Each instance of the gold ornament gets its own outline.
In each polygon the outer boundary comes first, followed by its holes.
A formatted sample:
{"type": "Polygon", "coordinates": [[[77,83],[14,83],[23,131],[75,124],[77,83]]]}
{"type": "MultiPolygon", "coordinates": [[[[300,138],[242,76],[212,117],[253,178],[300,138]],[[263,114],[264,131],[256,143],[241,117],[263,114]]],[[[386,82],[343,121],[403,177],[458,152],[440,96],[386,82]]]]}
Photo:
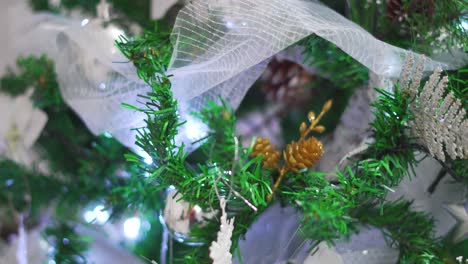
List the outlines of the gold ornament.
{"type": "Polygon", "coordinates": [[[266,169],[277,168],[278,168],[278,164],[280,159],[281,153],[273,147],[271,145],[268,139],[264,138],[258,138],[255,143],[251,155],[254,157],[262,156],[263,157],[262,162],[262,167],[266,169]]]}

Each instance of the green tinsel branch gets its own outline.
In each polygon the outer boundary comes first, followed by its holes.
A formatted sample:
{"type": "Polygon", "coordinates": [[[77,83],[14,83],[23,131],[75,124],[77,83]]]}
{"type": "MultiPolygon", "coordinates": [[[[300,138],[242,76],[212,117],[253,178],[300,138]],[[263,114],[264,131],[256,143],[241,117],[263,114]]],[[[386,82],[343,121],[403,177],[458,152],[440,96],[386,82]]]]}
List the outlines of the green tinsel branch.
{"type": "MultiPolygon", "coordinates": [[[[350,165],[337,172],[337,182],[331,183],[317,172],[289,173],[283,186],[281,199],[296,204],[303,214],[302,228],[308,238],[329,241],[358,232],[360,224],[369,223],[377,227],[390,229],[389,236],[399,245],[401,253],[400,263],[412,263],[416,260],[442,261],[440,246],[432,234],[433,227],[432,220],[425,215],[409,211],[408,203],[385,204],[385,198],[390,189],[399,184],[404,177],[408,177],[416,164],[415,152],[420,149],[413,138],[409,137],[407,123],[412,117],[408,107],[410,98],[396,86],[393,94],[379,89],[380,97],[373,105],[375,118],[372,124],[374,141],[362,155],[350,165]],[[406,235],[381,222],[383,218],[404,225],[395,215],[416,218],[426,225],[414,225],[411,230],[425,235],[416,238],[411,232],[406,235]],[[380,212],[378,218],[373,212],[380,212]]],[[[260,169],[258,165],[249,170],[234,172],[232,177],[227,172],[233,172],[236,165],[248,167],[257,161],[248,159],[249,150],[237,146],[234,127],[235,119],[233,112],[224,104],[207,103],[207,107],[196,115],[209,126],[209,134],[201,148],[207,159],[206,163],[201,163],[194,167],[187,164],[182,148],[175,145],[176,128],[180,125],[175,111],[177,105],[170,93],[170,79],[165,76],[164,67],[159,67],[157,72],[151,72],[151,64],[143,61],[153,59],[149,53],[144,53],[139,70],[149,74],[140,74],[152,86],[154,92],[145,97],[149,102],[146,109],[132,108],[146,113],[148,129],[141,132],[136,142],[159,162],[151,174],[155,181],[162,189],[174,185],[188,202],[200,205],[205,209],[216,207],[218,201],[213,194],[214,189],[223,196],[230,196],[231,189],[237,190],[241,197],[248,197],[255,206],[263,209],[267,205],[264,198],[269,192],[271,171],[260,169]],[[253,189],[252,193],[259,192],[262,185],[266,188],[256,197],[250,195],[244,191],[253,189]],[[236,157],[236,152],[245,154],[236,157]],[[251,185],[257,178],[259,183],[251,185]]],[[[231,212],[236,216],[236,228],[233,236],[234,242],[246,231],[248,226],[256,217],[240,199],[232,199],[227,206],[236,202],[236,210],[231,212]]],[[[206,226],[192,230],[191,235],[198,238],[206,244],[212,241],[218,226],[216,221],[209,220],[206,226]]],[[[194,262],[206,259],[207,247],[198,247],[185,257],[185,261],[194,262]]],[[[142,47],[134,44],[121,44],[121,49],[130,58],[141,51],[130,47],[142,47]]]]}

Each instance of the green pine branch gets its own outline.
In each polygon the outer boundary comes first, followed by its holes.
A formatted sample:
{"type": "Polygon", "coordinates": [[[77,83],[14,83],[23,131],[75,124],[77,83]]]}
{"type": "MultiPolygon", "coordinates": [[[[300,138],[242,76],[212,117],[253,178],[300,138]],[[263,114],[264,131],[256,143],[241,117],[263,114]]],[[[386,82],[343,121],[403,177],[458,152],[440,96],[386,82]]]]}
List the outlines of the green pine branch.
{"type": "Polygon", "coordinates": [[[438,264],[447,263],[446,258],[441,238],[435,238],[435,221],[428,215],[422,212],[415,212],[410,209],[411,202],[400,200],[393,202],[382,205],[382,210],[377,209],[371,210],[363,208],[357,213],[360,223],[368,224],[381,229],[390,246],[398,247],[400,251],[399,263],[404,264],[431,263],[438,264]]]}
{"type": "Polygon", "coordinates": [[[367,82],[369,78],[369,70],[364,66],[343,51],[338,47],[330,42],[315,35],[312,35],[302,40],[297,44],[304,48],[305,62],[316,68],[321,75],[329,78],[333,85],[341,89],[348,90],[356,88],[361,86],[367,82]]]}
{"type": "Polygon", "coordinates": [[[325,241],[332,244],[335,239],[343,237],[349,237],[352,233],[359,232],[359,226],[364,223],[372,225],[382,230],[392,244],[397,244],[401,251],[399,263],[442,263],[444,257],[440,239],[434,237],[434,223],[430,217],[422,213],[412,212],[409,208],[410,203],[403,201],[392,203],[386,203],[385,198],[391,188],[398,185],[404,177],[409,177],[417,161],[415,157],[415,152],[420,149],[413,138],[409,137],[407,123],[412,117],[408,107],[410,102],[408,96],[396,86],[393,93],[377,90],[380,95],[373,105],[375,120],[371,123],[373,141],[364,152],[354,159],[349,161],[352,163],[336,173],[336,181],[332,183],[326,180],[323,174],[315,172],[306,172],[301,175],[295,175],[283,188],[283,198],[295,204],[303,214],[302,222],[302,228],[307,238],[325,241]]]}
{"type": "MultiPolygon", "coordinates": [[[[236,120],[233,111],[226,103],[219,105],[208,101],[206,108],[194,115],[206,124],[209,130],[208,137],[202,142],[201,151],[207,155],[206,161],[191,165],[187,160],[187,154],[183,145],[178,146],[175,140],[179,128],[185,124],[179,120],[177,102],[173,97],[171,89],[170,77],[165,73],[167,63],[164,56],[170,48],[166,35],[148,33],[144,37],[133,40],[122,39],[116,43],[126,57],[135,64],[138,74],[153,90],[147,94],[140,97],[144,100],[143,107],[124,105],[132,110],[141,111],[147,115],[145,129],[138,129],[136,144],[149,154],[155,162],[151,165],[146,165],[137,155],[127,155],[128,160],[137,164],[149,175],[148,180],[143,183],[144,196],[150,199],[158,195],[158,191],[174,186],[186,201],[191,204],[200,206],[206,211],[218,208],[219,202],[219,195],[228,198],[228,210],[236,215],[236,224],[233,236],[233,249],[237,247],[237,239],[246,233],[247,229],[258,214],[253,212],[253,208],[259,212],[267,207],[266,196],[271,192],[270,188],[271,182],[270,175],[261,170],[260,159],[250,160],[251,149],[242,147],[239,140],[236,136],[235,126],[236,120]]],[[[215,239],[219,226],[218,218],[208,219],[206,225],[193,229],[190,235],[194,239],[205,243],[203,247],[198,247],[181,259],[190,262],[191,257],[199,263],[209,260],[208,253],[208,245],[215,239]]]]}
{"type": "Polygon", "coordinates": [[[53,246],[51,251],[49,249],[49,257],[57,263],[78,264],[86,264],[87,262],[85,255],[85,252],[89,250],[92,239],[91,237],[84,236],[80,235],[75,231],[75,227],[71,224],[66,222],[58,222],[51,226],[46,228],[43,235],[48,242],[53,246]]]}
{"type": "MultiPolygon", "coordinates": [[[[38,57],[31,56],[19,58],[17,62],[18,67],[16,71],[11,70],[0,79],[0,91],[13,96],[21,95],[31,88],[33,92],[30,98],[34,106],[44,111],[48,117],[48,121],[39,138],[33,147],[40,159],[47,161],[47,175],[37,172],[37,164],[30,168],[26,168],[9,160],[0,157],[0,206],[10,212],[26,213],[26,225],[36,226],[43,218],[44,210],[54,208],[53,213],[47,218],[70,222],[80,222],[79,209],[93,203],[104,203],[122,199],[123,193],[114,193],[112,189],[117,189],[127,184],[127,180],[124,175],[134,170],[131,164],[126,162],[123,155],[129,151],[117,141],[106,134],[98,136],[91,134],[79,117],[66,105],[61,95],[54,68],[53,62],[45,56],[38,57]]],[[[115,217],[127,209],[116,206],[112,212],[115,217]]]]}

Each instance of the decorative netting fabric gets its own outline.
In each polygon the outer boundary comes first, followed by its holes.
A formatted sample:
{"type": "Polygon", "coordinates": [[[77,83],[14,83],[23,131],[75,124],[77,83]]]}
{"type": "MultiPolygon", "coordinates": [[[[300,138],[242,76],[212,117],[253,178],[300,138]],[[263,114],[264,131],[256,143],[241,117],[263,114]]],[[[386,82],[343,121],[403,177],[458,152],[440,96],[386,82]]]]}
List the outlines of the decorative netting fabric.
{"type": "MultiPolygon", "coordinates": [[[[108,132],[125,145],[135,149],[135,140],[136,132],[130,129],[144,126],[144,115],[138,112],[124,109],[120,104],[127,103],[139,106],[138,95],[147,93],[151,88],[141,81],[136,74],[136,68],[119,51],[113,43],[123,32],[116,27],[110,26],[103,28],[102,21],[85,19],[79,20],[71,20],[48,14],[41,14],[32,17],[28,22],[16,27],[14,31],[25,32],[15,40],[16,52],[25,55],[38,55],[45,54],[53,59],[62,95],[67,103],[81,118],[90,130],[95,134],[108,132]]],[[[11,10],[10,15],[16,15],[16,10],[11,10]]]]}
{"type": "MultiPolygon", "coordinates": [[[[399,73],[405,56],[411,52],[390,45],[378,40],[358,26],[319,2],[299,0],[194,0],[181,10],[176,20],[171,38],[174,45],[174,51],[168,72],[172,74],[173,91],[181,106],[180,113],[188,122],[181,130],[181,141],[192,141],[203,136],[203,126],[192,119],[188,113],[199,110],[207,99],[218,100],[223,97],[234,107],[238,106],[248,90],[264,70],[270,58],[307,36],[315,34],[333,43],[375,73],[386,78],[396,77],[399,73]]],[[[22,53],[40,53],[45,52],[55,60],[62,93],[67,103],[76,111],[93,133],[109,132],[128,147],[134,147],[134,132],[129,129],[144,126],[144,115],[121,107],[122,102],[138,105],[138,94],[145,94],[150,89],[137,78],[135,68],[116,49],[113,43],[120,31],[113,27],[102,28],[99,21],[69,20],[49,15],[33,16],[27,25],[22,25],[18,48],[22,53]]],[[[426,59],[425,70],[432,70],[438,66],[445,68],[456,68],[468,61],[466,56],[446,57],[445,62],[426,59]]],[[[302,64],[304,57],[297,52],[286,52],[298,62],[302,64]]]]}

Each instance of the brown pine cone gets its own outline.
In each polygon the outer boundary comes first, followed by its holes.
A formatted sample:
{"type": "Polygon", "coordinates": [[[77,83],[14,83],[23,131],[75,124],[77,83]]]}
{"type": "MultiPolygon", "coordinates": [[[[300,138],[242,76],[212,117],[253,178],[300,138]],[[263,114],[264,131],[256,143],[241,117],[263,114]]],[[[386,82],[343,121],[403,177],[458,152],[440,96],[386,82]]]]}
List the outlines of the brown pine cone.
{"type": "Polygon", "coordinates": [[[266,94],[268,99],[274,102],[279,102],[296,105],[310,98],[310,89],[305,85],[313,79],[313,75],[312,75],[300,65],[288,60],[278,59],[280,58],[274,58],[269,64],[261,78],[263,82],[262,87],[263,92],[266,94]]]}
{"type": "Polygon", "coordinates": [[[285,161],[285,166],[289,169],[295,172],[304,169],[309,168],[316,164],[323,154],[323,146],[321,142],[314,137],[310,137],[310,138],[304,141],[294,142],[294,141],[287,145],[286,149],[283,154],[285,161]]]}
{"type": "Polygon", "coordinates": [[[251,156],[256,157],[261,156],[263,157],[262,162],[263,168],[267,169],[272,168],[277,168],[281,154],[280,152],[273,147],[271,145],[268,139],[264,138],[258,138],[255,143],[252,151],[251,156]]]}
{"type": "Polygon", "coordinates": [[[409,18],[410,19],[414,20],[415,24],[419,21],[412,19],[417,15],[422,15],[431,21],[434,15],[434,0],[414,0],[410,1],[404,0],[386,0],[386,17],[390,19],[393,23],[398,23],[409,18]]]}

